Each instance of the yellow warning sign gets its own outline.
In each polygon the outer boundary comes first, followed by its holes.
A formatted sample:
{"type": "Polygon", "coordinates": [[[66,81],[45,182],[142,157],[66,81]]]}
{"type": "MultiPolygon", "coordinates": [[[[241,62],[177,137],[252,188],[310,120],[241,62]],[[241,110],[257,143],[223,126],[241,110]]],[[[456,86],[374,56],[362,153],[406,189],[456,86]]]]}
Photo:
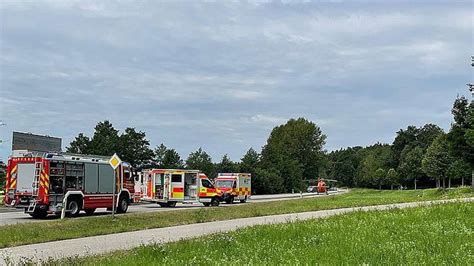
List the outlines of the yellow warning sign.
{"type": "Polygon", "coordinates": [[[116,169],[121,163],[122,162],[118,155],[115,153],[111,158],[109,161],[109,164],[113,167],[111,168],[116,169]]]}

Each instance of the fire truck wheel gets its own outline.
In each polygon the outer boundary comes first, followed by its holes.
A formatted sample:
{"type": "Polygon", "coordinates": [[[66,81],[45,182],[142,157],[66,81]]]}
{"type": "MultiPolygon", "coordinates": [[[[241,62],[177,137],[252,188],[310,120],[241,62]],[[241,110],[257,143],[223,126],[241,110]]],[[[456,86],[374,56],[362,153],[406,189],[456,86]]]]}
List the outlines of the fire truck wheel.
{"type": "Polygon", "coordinates": [[[119,201],[117,212],[118,213],[123,213],[127,212],[129,203],[128,199],[125,197],[121,197],[119,201]]]}
{"type": "Polygon", "coordinates": [[[47,213],[46,210],[36,209],[35,209],[33,213],[29,213],[29,215],[35,219],[43,219],[47,217],[47,213]]]}
{"type": "Polygon", "coordinates": [[[212,198],[211,202],[211,206],[214,207],[215,207],[219,206],[219,202],[220,203],[218,199],[216,198],[212,198]]]}
{"type": "Polygon", "coordinates": [[[202,204],[206,207],[208,207],[212,204],[209,202],[205,202],[202,204]]]}
{"type": "Polygon", "coordinates": [[[73,217],[77,217],[79,214],[80,210],[79,203],[74,199],[70,199],[72,200],[68,200],[67,206],[68,216],[73,217]]]}
{"type": "Polygon", "coordinates": [[[247,195],[245,198],[245,199],[239,201],[242,203],[246,203],[247,199],[247,195]]]}
{"type": "Polygon", "coordinates": [[[97,209],[94,208],[92,209],[86,209],[84,210],[87,215],[92,215],[95,211],[97,209]]]}
{"type": "Polygon", "coordinates": [[[174,202],[170,202],[168,203],[168,207],[174,208],[175,207],[177,202],[173,201],[174,202]]]}
{"type": "Polygon", "coordinates": [[[232,196],[228,198],[227,197],[226,202],[227,204],[231,204],[234,203],[234,197],[232,196]]]}

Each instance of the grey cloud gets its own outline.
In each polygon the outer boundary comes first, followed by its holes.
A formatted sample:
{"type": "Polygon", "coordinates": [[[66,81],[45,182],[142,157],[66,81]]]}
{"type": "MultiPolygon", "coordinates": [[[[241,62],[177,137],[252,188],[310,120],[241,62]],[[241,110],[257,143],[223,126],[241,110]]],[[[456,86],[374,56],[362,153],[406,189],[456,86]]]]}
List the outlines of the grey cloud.
{"type": "MultiPolygon", "coordinates": [[[[236,2],[224,1],[199,2],[113,1],[108,2],[80,1],[11,2],[1,4],[0,103],[0,116],[9,126],[0,128],[1,137],[8,141],[12,130],[28,131],[64,137],[67,144],[78,132],[90,133],[98,120],[110,119],[120,130],[130,125],[147,132],[154,146],[162,142],[177,149],[184,156],[201,145],[216,159],[226,153],[236,160],[250,147],[258,148],[263,145],[272,128],[292,117],[304,116],[317,122],[328,136],[327,150],[352,145],[367,145],[377,141],[392,142],[395,131],[410,124],[437,123],[447,128],[450,122],[449,108],[456,95],[465,92],[464,84],[472,77],[467,61],[472,49],[472,8],[470,3],[401,3],[379,4],[375,2],[275,1],[236,2]]],[[[5,158],[10,152],[5,144],[0,154],[5,158]]]]}

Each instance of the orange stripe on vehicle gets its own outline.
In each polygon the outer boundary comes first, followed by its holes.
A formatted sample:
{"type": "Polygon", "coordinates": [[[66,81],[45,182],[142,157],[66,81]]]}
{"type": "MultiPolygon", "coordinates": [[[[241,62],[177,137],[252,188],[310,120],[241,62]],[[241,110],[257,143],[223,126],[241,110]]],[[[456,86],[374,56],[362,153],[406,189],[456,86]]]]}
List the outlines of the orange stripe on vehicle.
{"type": "Polygon", "coordinates": [[[11,184],[10,188],[13,189],[15,187],[16,183],[16,179],[14,179],[11,184]]]}
{"type": "Polygon", "coordinates": [[[180,187],[173,187],[173,192],[184,192],[184,188],[180,187]]]}

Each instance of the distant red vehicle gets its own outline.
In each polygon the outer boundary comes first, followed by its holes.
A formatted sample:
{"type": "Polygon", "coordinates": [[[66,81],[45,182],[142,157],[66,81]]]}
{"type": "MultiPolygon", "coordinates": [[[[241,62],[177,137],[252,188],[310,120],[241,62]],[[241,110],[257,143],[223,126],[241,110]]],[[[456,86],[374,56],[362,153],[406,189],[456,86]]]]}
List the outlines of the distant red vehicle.
{"type": "Polygon", "coordinates": [[[317,192],[320,193],[325,193],[327,194],[328,192],[326,183],[323,179],[319,179],[318,181],[317,188],[317,192]]]}

